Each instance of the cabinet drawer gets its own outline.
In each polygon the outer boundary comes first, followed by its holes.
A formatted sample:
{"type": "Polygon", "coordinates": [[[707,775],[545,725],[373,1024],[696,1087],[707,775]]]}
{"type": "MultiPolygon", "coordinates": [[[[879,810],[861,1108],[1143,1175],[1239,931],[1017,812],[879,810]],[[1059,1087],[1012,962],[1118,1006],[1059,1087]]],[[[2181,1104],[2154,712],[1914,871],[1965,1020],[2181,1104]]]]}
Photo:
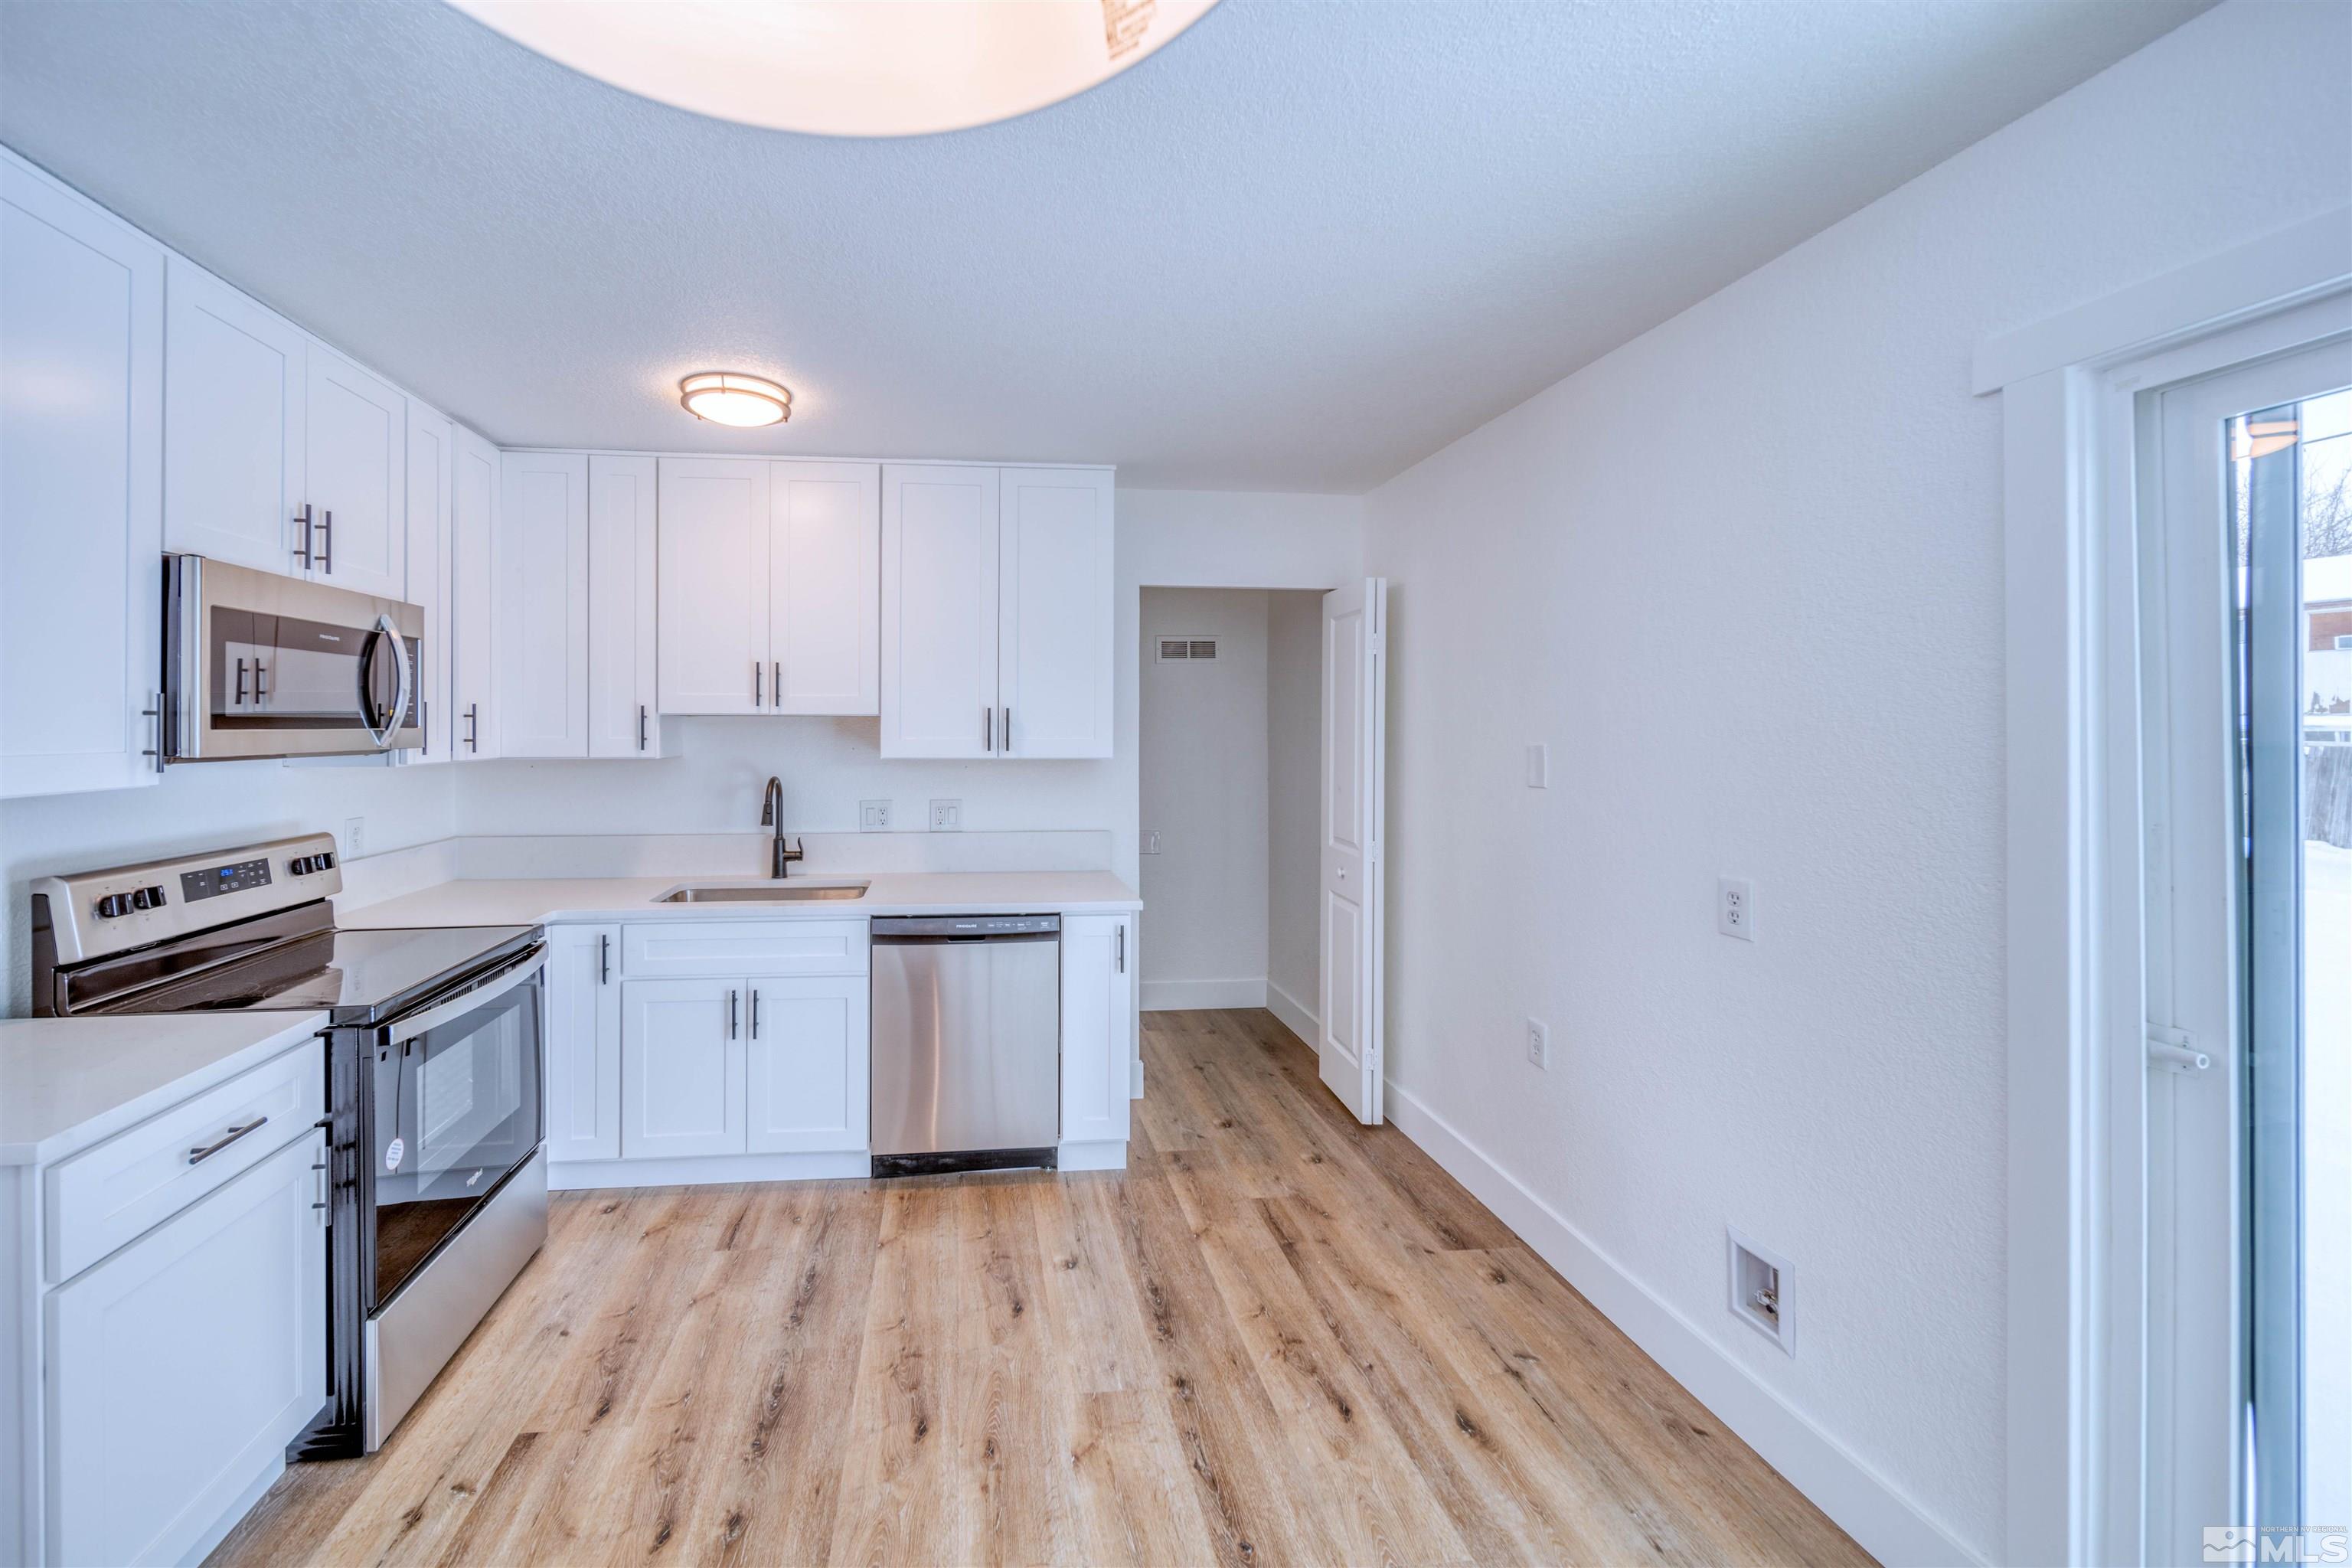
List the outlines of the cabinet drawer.
{"type": "Polygon", "coordinates": [[[68,1279],[309,1132],[324,1113],[324,1062],[322,1043],[314,1038],[59,1163],[47,1174],[47,1274],[52,1283],[68,1279]],[[192,1160],[193,1150],[218,1145],[215,1152],[192,1160]],[[253,1130],[229,1139],[233,1129],[247,1126],[253,1130]]]}
{"type": "Polygon", "coordinates": [[[865,920],[774,919],[751,921],[681,921],[625,926],[623,943],[625,973],[631,978],[740,977],[754,975],[861,974],[868,969],[868,925],[865,920]]]}

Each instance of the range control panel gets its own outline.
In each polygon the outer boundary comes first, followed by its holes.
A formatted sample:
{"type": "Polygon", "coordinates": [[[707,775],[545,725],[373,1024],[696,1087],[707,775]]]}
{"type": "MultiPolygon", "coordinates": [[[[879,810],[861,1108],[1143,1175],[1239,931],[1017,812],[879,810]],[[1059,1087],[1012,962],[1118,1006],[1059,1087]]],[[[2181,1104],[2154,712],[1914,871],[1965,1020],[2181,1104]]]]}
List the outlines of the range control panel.
{"type": "Polygon", "coordinates": [[[268,858],[257,858],[231,864],[183,872],[180,879],[184,898],[192,901],[218,896],[225,893],[268,886],[272,880],[268,858]]]}
{"type": "Polygon", "coordinates": [[[332,896],[341,890],[340,857],[331,836],[320,834],[68,876],[36,879],[32,885],[37,946],[45,930],[59,963],[78,963],[332,896]]]}

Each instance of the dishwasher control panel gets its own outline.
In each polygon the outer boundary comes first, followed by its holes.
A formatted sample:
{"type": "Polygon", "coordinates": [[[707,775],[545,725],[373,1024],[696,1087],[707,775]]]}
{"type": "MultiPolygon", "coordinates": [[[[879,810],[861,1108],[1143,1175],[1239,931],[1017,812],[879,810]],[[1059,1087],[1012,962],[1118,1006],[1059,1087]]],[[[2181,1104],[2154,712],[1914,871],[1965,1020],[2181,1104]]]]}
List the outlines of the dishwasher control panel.
{"type": "Polygon", "coordinates": [[[871,921],[871,936],[877,941],[896,938],[970,939],[1059,934],[1060,916],[1051,915],[879,917],[871,921]]]}

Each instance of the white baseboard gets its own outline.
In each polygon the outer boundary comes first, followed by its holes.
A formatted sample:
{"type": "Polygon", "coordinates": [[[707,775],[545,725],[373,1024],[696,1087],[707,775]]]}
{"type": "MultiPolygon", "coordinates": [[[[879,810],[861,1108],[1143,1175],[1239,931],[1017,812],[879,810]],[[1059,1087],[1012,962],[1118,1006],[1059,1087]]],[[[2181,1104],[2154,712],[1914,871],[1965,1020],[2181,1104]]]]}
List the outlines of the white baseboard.
{"type": "Polygon", "coordinates": [[[1301,1040],[1313,1046],[1319,1031],[1319,1022],[1314,1011],[1278,984],[1269,980],[1266,986],[1265,1006],[1301,1040]]]}
{"type": "Polygon", "coordinates": [[[1266,1005],[1267,982],[1262,977],[1182,981],[1144,981],[1139,988],[1141,1012],[1207,1009],[1261,1008],[1266,1005]]]}
{"type": "Polygon", "coordinates": [[[1914,1501],[1732,1358],[1687,1318],[1634,1278],[1544,1202],[1392,1079],[1385,1087],[1388,1119],[1482,1202],[1643,1350],[1874,1557],[1891,1568],[1945,1568],[1987,1561],[1946,1531],[1914,1501]]]}
{"type": "Polygon", "coordinates": [[[549,1163],[549,1189],[556,1191],[867,1177],[871,1169],[869,1155],[865,1152],[776,1153],[549,1163]]]}
{"type": "Polygon", "coordinates": [[[1063,1142],[1057,1148],[1057,1167],[1060,1172],[1075,1172],[1124,1170],[1128,1163],[1128,1142],[1063,1142]]]}

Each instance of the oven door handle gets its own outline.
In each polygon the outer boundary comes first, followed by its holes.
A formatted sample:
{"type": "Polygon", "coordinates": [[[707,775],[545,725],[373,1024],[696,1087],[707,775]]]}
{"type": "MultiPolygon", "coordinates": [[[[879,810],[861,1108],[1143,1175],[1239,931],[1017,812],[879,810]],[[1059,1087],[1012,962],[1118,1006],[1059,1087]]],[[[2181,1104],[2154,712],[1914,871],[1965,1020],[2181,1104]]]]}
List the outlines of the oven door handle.
{"type": "Polygon", "coordinates": [[[422,1012],[390,1022],[389,1044],[397,1045],[416,1037],[491,1003],[536,977],[546,965],[547,947],[543,941],[533,943],[520,960],[481,985],[467,991],[422,1012]]]}

